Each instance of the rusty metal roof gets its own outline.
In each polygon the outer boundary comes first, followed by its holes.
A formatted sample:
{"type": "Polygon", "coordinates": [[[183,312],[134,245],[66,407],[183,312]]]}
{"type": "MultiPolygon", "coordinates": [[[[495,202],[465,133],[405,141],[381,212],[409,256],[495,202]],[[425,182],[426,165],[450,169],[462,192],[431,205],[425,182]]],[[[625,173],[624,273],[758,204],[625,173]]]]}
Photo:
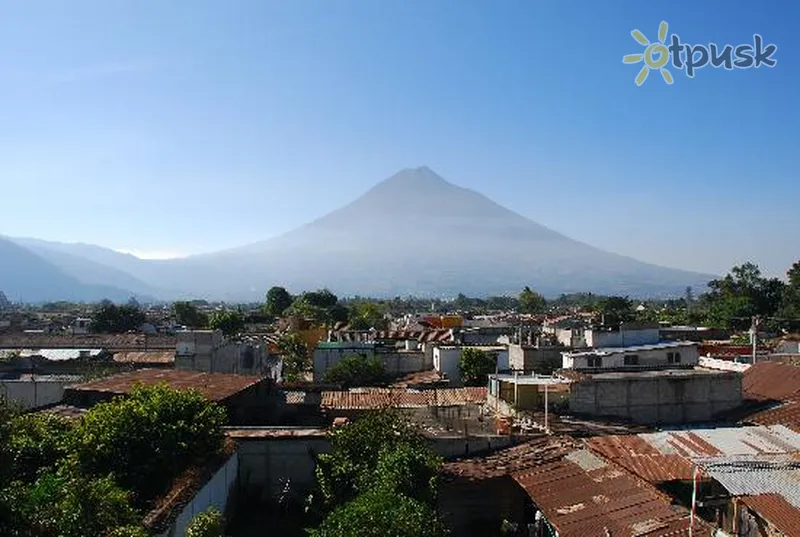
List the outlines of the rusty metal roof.
{"type": "Polygon", "coordinates": [[[650,482],[657,483],[675,480],[692,480],[692,460],[700,458],[704,459],[742,455],[753,456],[764,456],[800,452],[800,434],[778,424],[777,426],[737,427],[710,429],[697,429],[685,431],[668,431],[635,435],[624,435],[596,437],[587,441],[587,446],[595,452],[613,461],[629,471],[650,482]]]}
{"type": "Polygon", "coordinates": [[[477,481],[505,476],[524,471],[548,462],[559,460],[568,453],[576,449],[578,445],[574,440],[566,436],[547,436],[543,434],[539,437],[519,445],[497,451],[487,456],[461,459],[445,463],[442,468],[442,478],[446,481],[452,481],[458,479],[464,479],[470,481],[477,481]]]}
{"type": "Polygon", "coordinates": [[[119,363],[148,364],[171,364],[175,362],[175,350],[170,351],[149,351],[127,352],[119,352],[114,354],[113,361],[119,363]]]}
{"type": "Polygon", "coordinates": [[[89,391],[108,392],[118,394],[127,394],[135,385],[150,386],[164,383],[175,389],[195,389],[212,401],[221,401],[249,387],[264,381],[265,378],[232,374],[199,372],[180,370],[148,369],[142,369],[114,375],[73,386],[67,389],[75,391],[89,391]]]}
{"type": "Polygon", "coordinates": [[[745,372],[743,378],[743,392],[746,398],[761,400],[787,401],[795,398],[800,399],[800,368],[781,363],[764,361],[756,363],[745,372]]]}
{"type": "MultiPolygon", "coordinates": [[[[561,537],[583,537],[604,535],[606,529],[611,535],[630,536],[679,536],[688,535],[690,523],[688,510],[675,506],[654,487],[638,479],[615,464],[599,459],[587,457],[585,453],[576,453],[569,458],[547,463],[513,475],[514,479],[523,487],[561,537]]],[[[710,529],[702,520],[695,519],[695,533],[709,535],[710,529]]]]}
{"type": "Polygon", "coordinates": [[[744,496],[740,499],[753,511],[779,531],[786,537],[800,537],[800,509],[792,505],[781,496],[777,494],[761,494],[752,496],[744,496]]]}
{"type": "Polygon", "coordinates": [[[92,334],[82,335],[60,334],[0,334],[0,348],[25,348],[46,349],[69,348],[94,348],[107,350],[112,352],[130,350],[164,350],[175,349],[177,341],[177,336],[134,334],[92,334]]]}
{"type": "Polygon", "coordinates": [[[787,426],[796,432],[800,433],[800,401],[791,401],[787,403],[783,403],[776,407],[761,411],[747,417],[747,421],[763,425],[774,425],[779,424],[787,426]]]}
{"type": "Polygon", "coordinates": [[[340,410],[369,410],[385,408],[422,408],[432,406],[441,407],[483,403],[486,399],[487,389],[483,387],[467,387],[463,388],[450,388],[431,390],[417,390],[393,388],[368,388],[354,389],[347,391],[323,391],[321,407],[340,410]]]}
{"type": "Polygon", "coordinates": [[[326,436],[328,432],[324,429],[316,428],[290,427],[226,427],[225,432],[226,436],[235,440],[254,439],[284,439],[307,438],[322,438],[326,436]]]}

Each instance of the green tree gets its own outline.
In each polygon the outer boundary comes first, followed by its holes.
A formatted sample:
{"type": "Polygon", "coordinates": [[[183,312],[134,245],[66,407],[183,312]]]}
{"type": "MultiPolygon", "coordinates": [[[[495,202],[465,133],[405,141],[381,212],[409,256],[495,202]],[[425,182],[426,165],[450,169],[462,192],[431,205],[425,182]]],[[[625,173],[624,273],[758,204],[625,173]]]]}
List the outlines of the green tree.
{"type": "Polygon", "coordinates": [[[224,537],[225,521],[223,515],[215,507],[210,507],[209,509],[196,515],[189,524],[186,531],[186,537],[224,537]]]}
{"type": "Polygon", "coordinates": [[[297,333],[289,333],[280,337],[277,343],[283,362],[283,378],[291,382],[302,380],[303,374],[311,368],[311,361],[308,347],[302,338],[297,333]]]}
{"type": "Polygon", "coordinates": [[[277,317],[281,316],[292,304],[292,298],[288,291],[285,288],[277,286],[273,286],[268,291],[266,295],[266,300],[264,308],[266,313],[272,316],[277,317]]]}
{"type": "Polygon", "coordinates": [[[393,451],[399,447],[405,445],[417,450],[426,452],[431,449],[417,427],[398,411],[388,409],[369,414],[347,425],[333,429],[329,436],[330,440],[330,448],[328,452],[319,456],[316,471],[318,493],[325,510],[347,502],[359,494],[368,490],[375,484],[374,477],[382,454],[393,451]]]}
{"type": "Polygon", "coordinates": [[[462,383],[467,386],[485,386],[488,381],[488,376],[496,371],[496,360],[483,350],[471,347],[467,347],[462,351],[459,363],[462,383]]]}
{"type": "Polygon", "coordinates": [[[733,267],[728,275],[720,279],[713,280],[708,284],[710,291],[701,297],[704,304],[707,309],[710,323],[718,327],[739,329],[749,326],[751,316],[774,316],[785,300],[785,284],[776,278],[767,279],[763,277],[758,266],[749,262],[742,265],[733,267]]]}
{"type": "Polygon", "coordinates": [[[11,466],[15,479],[32,482],[41,470],[55,468],[58,462],[64,459],[68,455],[67,442],[68,434],[73,428],[73,423],[63,417],[50,413],[22,414],[14,418],[11,423],[12,432],[11,437],[8,441],[8,448],[13,459],[11,466]]]}
{"type": "Polygon", "coordinates": [[[790,327],[793,328],[797,325],[797,321],[800,320],[800,261],[794,263],[787,273],[788,282],[785,288],[784,295],[782,299],[780,311],[780,316],[789,320],[790,327]]]}
{"type": "Polygon", "coordinates": [[[146,320],[146,316],[142,310],[135,304],[118,305],[106,300],[101,303],[99,309],[94,313],[91,325],[92,331],[102,333],[123,333],[131,331],[137,331],[146,320]]]}
{"type": "Polygon", "coordinates": [[[143,506],[165,491],[173,479],[190,466],[219,451],[224,437],[222,427],[226,420],[224,408],[208,401],[198,392],[191,390],[177,390],[164,386],[137,387],[126,397],[95,405],[84,416],[81,423],[70,437],[70,449],[75,455],[81,471],[86,476],[103,476],[112,474],[120,485],[136,494],[136,505],[143,506]]]}
{"type": "Polygon", "coordinates": [[[245,326],[245,318],[239,311],[222,311],[220,312],[214,312],[209,319],[209,327],[214,330],[221,330],[225,336],[229,337],[234,336],[242,332],[245,326]]]}
{"type": "Polygon", "coordinates": [[[604,323],[609,326],[612,326],[633,321],[636,317],[636,312],[634,311],[633,302],[627,297],[615,296],[612,296],[601,299],[598,305],[598,309],[602,316],[604,323]]]}
{"type": "Polygon", "coordinates": [[[325,382],[339,384],[345,387],[362,386],[374,386],[379,384],[385,379],[385,371],[382,361],[376,357],[367,357],[359,355],[349,355],[341,358],[338,363],[329,368],[325,373],[324,378],[325,382]]]}
{"type": "Polygon", "coordinates": [[[306,292],[295,299],[292,304],[286,312],[287,315],[308,319],[321,324],[329,324],[337,322],[347,322],[348,309],[338,302],[338,297],[325,288],[317,291],[306,292]]]}
{"type": "Polygon", "coordinates": [[[383,330],[387,328],[388,323],[385,317],[385,310],[380,304],[370,301],[353,304],[350,309],[349,320],[350,327],[355,330],[367,330],[373,328],[377,330],[383,330]]]}
{"type": "Polygon", "coordinates": [[[107,537],[110,532],[126,527],[137,527],[141,515],[131,506],[131,495],[117,485],[112,477],[91,478],[75,473],[67,465],[56,472],[48,472],[39,477],[33,485],[22,498],[24,515],[32,535],[39,537],[107,537]]]}
{"type": "Polygon", "coordinates": [[[173,304],[173,310],[179,323],[184,326],[191,328],[199,329],[206,328],[209,323],[208,315],[199,311],[195,305],[186,301],[178,301],[173,304]]]}
{"type": "MultiPolygon", "coordinates": [[[[384,449],[381,453],[374,476],[369,479],[374,486],[383,488],[389,492],[406,496],[429,504],[434,505],[437,499],[438,477],[442,464],[442,459],[436,453],[429,449],[421,449],[417,446],[405,444],[401,444],[391,449],[384,449]]],[[[368,484],[363,484],[360,488],[364,489],[368,488],[368,484]]]]}
{"type": "Polygon", "coordinates": [[[542,313],[546,307],[546,301],[542,295],[532,290],[530,287],[526,286],[521,292],[518,298],[519,310],[522,313],[532,314],[537,313],[542,313]]]}
{"type": "Polygon", "coordinates": [[[445,528],[438,518],[435,510],[429,505],[401,494],[396,494],[380,489],[376,489],[359,496],[350,502],[338,508],[329,515],[317,529],[311,530],[310,537],[444,537],[447,533],[445,528]]]}

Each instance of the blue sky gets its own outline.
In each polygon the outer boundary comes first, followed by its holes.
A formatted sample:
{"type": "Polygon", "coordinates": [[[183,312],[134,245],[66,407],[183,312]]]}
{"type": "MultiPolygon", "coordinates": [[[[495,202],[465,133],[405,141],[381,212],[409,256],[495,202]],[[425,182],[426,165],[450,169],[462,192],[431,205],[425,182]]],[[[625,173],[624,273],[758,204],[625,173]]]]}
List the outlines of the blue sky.
{"type": "Polygon", "coordinates": [[[781,274],[800,256],[799,115],[798,23],[800,6],[791,2],[697,1],[663,2],[398,0],[324,1],[75,0],[71,2],[18,0],[0,6],[0,234],[97,244],[152,255],[209,251],[271,237],[337,208],[401,168],[427,165],[451,182],[480,191],[501,204],[572,237],[612,251],[669,266],[720,273],[750,258],[771,274],[781,274]],[[640,66],[623,65],[622,55],[643,51],[629,33],[636,27],[654,41],[661,20],[686,43],[751,43],[755,32],[777,46],[777,67],[743,70],[701,69],[693,80],[678,71],[670,87],[654,72],[641,88],[633,83],[640,66]]]}

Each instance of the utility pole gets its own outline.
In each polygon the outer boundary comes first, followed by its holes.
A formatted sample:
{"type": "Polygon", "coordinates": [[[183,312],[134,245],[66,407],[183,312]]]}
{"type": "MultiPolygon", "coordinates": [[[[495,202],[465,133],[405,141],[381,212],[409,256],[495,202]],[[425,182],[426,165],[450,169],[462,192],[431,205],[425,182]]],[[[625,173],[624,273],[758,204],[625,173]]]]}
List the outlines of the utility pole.
{"type": "Polygon", "coordinates": [[[751,321],[750,336],[752,348],[752,363],[756,364],[757,352],[758,328],[760,324],[760,320],[758,316],[753,316],[751,321]]]}

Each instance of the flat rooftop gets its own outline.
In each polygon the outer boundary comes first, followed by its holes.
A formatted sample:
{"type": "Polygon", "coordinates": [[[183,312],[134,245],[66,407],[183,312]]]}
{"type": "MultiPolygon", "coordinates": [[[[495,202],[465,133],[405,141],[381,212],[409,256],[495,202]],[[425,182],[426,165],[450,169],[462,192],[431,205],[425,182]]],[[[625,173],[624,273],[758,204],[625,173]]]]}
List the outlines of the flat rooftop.
{"type": "Polygon", "coordinates": [[[264,377],[247,376],[232,374],[199,372],[180,370],[148,369],[140,369],[133,371],[122,373],[80,384],[69,387],[69,391],[80,392],[103,392],[123,395],[128,393],[136,386],[151,386],[165,384],[175,389],[195,389],[211,401],[222,401],[231,396],[263,381],[264,377]]]}
{"type": "Polygon", "coordinates": [[[698,343],[685,341],[676,341],[674,342],[662,342],[653,344],[618,347],[609,347],[597,348],[565,353],[573,357],[584,356],[603,356],[612,354],[640,352],[655,350],[689,347],[697,347],[698,343]]]}
{"type": "Polygon", "coordinates": [[[702,368],[684,368],[682,369],[666,369],[635,371],[614,371],[597,373],[585,372],[583,374],[588,377],[595,380],[611,380],[627,378],[686,378],[717,375],[727,375],[738,374],[738,372],[730,371],[713,370],[702,368]]]}

